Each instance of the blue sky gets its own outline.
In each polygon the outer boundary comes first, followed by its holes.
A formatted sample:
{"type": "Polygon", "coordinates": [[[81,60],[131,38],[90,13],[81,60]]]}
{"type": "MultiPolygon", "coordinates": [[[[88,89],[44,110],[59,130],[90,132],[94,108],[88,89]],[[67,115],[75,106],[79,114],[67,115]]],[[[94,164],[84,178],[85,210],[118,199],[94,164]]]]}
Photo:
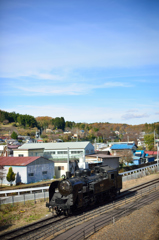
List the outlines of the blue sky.
{"type": "Polygon", "coordinates": [[[159,0],[110,0],[57,0],[0,0],[0,109],[10,112],[14,111],[18,113],[36,116],[64,117],[66,121],[85,122],[89,123],[98,122],[125,123],[135,125],[137,124],[159,122],[159,4],[159,0]]]}

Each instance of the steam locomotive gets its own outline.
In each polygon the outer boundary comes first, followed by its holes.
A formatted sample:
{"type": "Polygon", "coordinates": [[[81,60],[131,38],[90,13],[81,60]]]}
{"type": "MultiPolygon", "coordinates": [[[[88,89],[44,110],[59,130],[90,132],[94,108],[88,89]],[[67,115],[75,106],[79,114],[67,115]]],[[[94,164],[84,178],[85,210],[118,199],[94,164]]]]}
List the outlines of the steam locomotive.
{"type": "Polygon", "coordinates": [[[122,176],[118,174],[117,169],[112,168],[107,165],[95,166],[93,173],[91,173],[90,169],[78,170],[75,172],[75,176],[71,178],[70,173],[71,172],[67,172],[67,177],[60,181],[55,181],[51,183],[49,190],[49,203],[46,203],[46,207],[51,208],[55,210],[57,215],[63,214],[68,215],[72,213],[78,209],[87,207],[89,205],[93,205],[98,202],[105,201],[112,199],[119,193],[122,186],[122,176]]]}

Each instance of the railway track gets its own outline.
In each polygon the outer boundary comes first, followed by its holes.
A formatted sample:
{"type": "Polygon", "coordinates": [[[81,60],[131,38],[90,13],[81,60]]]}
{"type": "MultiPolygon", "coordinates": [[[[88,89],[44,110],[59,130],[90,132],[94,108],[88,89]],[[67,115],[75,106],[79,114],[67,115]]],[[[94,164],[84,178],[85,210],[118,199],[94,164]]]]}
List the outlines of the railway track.
{"type": "Polygon", "coordinates": [[[71,228],[89,220],[95,217],[102,215],[107,212],[107,213],[111,211],[116,207],[117,208],[121,208],[125,206],[127,204],[136,204],[136,201],[140,198],[149,194],[153,192],[158,188],[159,190],[159,179],[157,179],[137,186],[133,187],[121,192],[121,193],[113,202],[109,202],[100,206],[89,209],[81,214],[77,215],[71,216],[67,218],[65,216],[46,218],[48,219],[41,220],[32,224],[24,226],[24,227],[7,232],[1,235],[0,236],[0,240],[7,239],[17,239],[15,240],[22,239],[47,239],[45,238],[51,235],[54,235],[54,237],[71,228]]]}
{"type": "Polygon", "coordinates": [[[149,188],[149,190],[151,190],[151,186],[156,185],[154,184],[158,185],[159,183],[159,179],[156,179],[152,180],[148,182],[132,187],[125,190],[121,191],[121,194],[117,196],[117,199],[121,198],[125,196],[131,195],[133,193],[131,192],[136,192],[141,191],[147,188],[149,188]]]}
{"type": "Polygon", "coordinates": [[[25,226],[17,229],[15,229],[0,235],[0,239],[2,240],[5,239],[31,239],[30,237],[34,235],[36,236],[37,232],[38,230],[38,232],[44,227],[46,227],[50,225],[55,224],[55,225],[62,220],[66,218],[65,216],[61,216],[59,217],[49,217],[46,219],[41,220],[31,224],[25,226]]]}
{"type": "Polygon", "coordinates": [[[98,231],[102,228],[106,226],[106,225],[113,224],[121,218],[130,214],[134,211],[139,209],[146,205],[147,205],[158,199],[159,199],[159,191],[156,191],[149,195],[145,198],[140,199],[140,201],[125,205],[122,207],[118,207],[113,209],[112,211],[108,213],[102,214],[99,216],[84,223],[78,227],[77,227],[72,230],[71,229],[67,232],[56,237],[52,237],[48,239],[51,240],[53,240],[51,239],[58,240],[68,240],[66,239],[72,240],[76,240],[87,239],[93,234],[98,231]]]}

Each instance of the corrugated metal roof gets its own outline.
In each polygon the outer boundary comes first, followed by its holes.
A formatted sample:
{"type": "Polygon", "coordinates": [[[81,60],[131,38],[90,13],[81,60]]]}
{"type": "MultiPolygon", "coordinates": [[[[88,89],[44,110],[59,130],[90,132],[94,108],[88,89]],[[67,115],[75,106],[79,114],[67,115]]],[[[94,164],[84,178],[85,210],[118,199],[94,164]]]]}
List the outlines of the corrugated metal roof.
{"type": "Polygon", "coordinates": [[[157,155],[157,151],[146,151],[144,152],[150,155],[157,155]]]}
{"type": "Polygon", "coordinates": [[[97,152],[96,154],[92,154],[84,156],[87,158],[87,157],[91,157],[98,158],[96,157],[103,158],[111,158],[120,157],[116,155],[99,154],[97,152]]]}
{"type": "Polygon", "coordinates": [[[131,149],[136,145],[132,144],[115,144],[111,146],[111,150],[117,150],[120,149],[118,150],[127,149],[131,149]]]}
{"type": "Polygon", "coordinates": [[[39,158],[41,157],[0,157],[0,165],[5,166],[25,166],[34,161],[38,159],[39,158]]]}
{"type": "Polygon", "coordinates": [[[86,146],[91,142],[87,141],[85,142],[66,142],[50,143],[26,143],[19,147],[18,149],[35,149],[44,148],[45,150],[56,149],[67,149],[69,147],[71,149],[86,148],[86,146]]]}

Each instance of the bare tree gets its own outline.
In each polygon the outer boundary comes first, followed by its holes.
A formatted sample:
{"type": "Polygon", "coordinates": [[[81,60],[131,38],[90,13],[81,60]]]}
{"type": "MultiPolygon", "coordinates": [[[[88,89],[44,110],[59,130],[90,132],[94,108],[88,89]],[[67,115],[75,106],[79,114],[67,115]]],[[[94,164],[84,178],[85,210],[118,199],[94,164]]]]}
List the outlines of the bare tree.
{"type": "Polygon", "coordinates": [[[133,161],[133,154],[131,150],[123,150],[119,153],[117,154],[120,155],[120,163],[122,164],[126,164],[134,162],[133,161]]]}

